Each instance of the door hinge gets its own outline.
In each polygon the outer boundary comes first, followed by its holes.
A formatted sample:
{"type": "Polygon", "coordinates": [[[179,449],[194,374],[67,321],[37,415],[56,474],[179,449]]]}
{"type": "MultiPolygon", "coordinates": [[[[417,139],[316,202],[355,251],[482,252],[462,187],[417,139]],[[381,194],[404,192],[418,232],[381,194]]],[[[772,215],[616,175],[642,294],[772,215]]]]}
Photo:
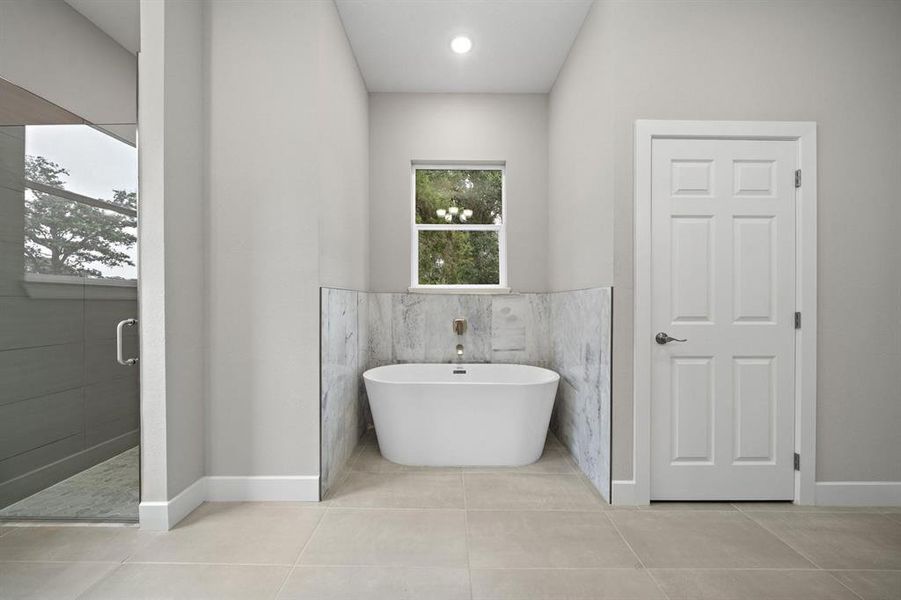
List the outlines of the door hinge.
{"type": "Polygon", "coordinates": [[[801,312],[795,312],[794,319],[794,323],[795,329],[801,329],[801,325],[802,321],[801,312]]]}
{"type": "Polygon", "coordinates": [[[802,173],[800,169],[799,169],[795,171],[795,188],[800,188],[801,186],[802,177],[802,173]]]}
{"type": "Polygon", "coordinates": [[[799,453],[794,453],[794,470],[796,471],[800,471],[800,462],[801,458],[799,453]]]}

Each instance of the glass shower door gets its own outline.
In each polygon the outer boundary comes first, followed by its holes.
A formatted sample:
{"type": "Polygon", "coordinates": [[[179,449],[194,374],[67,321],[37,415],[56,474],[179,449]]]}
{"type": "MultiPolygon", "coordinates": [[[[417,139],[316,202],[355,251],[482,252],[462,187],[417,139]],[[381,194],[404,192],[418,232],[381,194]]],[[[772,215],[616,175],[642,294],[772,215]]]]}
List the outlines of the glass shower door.
{"type": "MultiPolygon", "coordinates": [[[[137,316],[137,151],[133,144],[110,133],[127,129],[79,124],[59,125],[24,125],[0,127],[0,519],[71,519],[136,521],[139,490],[139,383],[137,366],[121,366],[117,360],[117,323],[137,316]]],[[[124,328],[121,352],[129,358],[137,355],[136,327],[124,328]]]]}

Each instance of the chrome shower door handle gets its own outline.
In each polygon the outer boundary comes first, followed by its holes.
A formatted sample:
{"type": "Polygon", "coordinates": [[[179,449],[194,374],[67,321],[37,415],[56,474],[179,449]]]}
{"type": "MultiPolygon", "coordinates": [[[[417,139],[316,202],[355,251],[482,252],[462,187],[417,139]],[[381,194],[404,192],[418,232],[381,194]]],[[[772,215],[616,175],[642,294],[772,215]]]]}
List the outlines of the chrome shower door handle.
{"type": "Polygon", "coordinates": [[[137,325],[137,319],[124,319],[118,323],[116,332],[117,354],[117,362],[122,365],[127,366],[132,366],[138,363],[138,359],[137,357],[125,359],[123,356],[123,331],[125,327],[133,327],[137,325]]]}
{"type": "Polygon", "coordinates": [[[659,344],[663,345],[673,341],[678,342],[686,342],[686,339],[680,339],[672,337],[668,334],[664,332],[658,332],[655,337],[655,341],[659,344]]]}

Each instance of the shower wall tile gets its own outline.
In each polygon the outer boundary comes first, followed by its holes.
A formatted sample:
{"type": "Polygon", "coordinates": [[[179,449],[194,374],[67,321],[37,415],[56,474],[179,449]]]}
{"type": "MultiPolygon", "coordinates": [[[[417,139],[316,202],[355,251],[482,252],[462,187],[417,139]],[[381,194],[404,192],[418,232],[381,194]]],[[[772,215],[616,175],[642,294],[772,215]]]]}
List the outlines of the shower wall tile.
{"type": "Polygon", "coordinates": [[[554,421],[555,431],[563,444],[569,449],[580,468],[609,502],[610,488],[610,430],[611,398],[610,393],[611,319],[612,291],[609,287],[549,294],[551,343],[550,366],[561,375],[554,421]]]}

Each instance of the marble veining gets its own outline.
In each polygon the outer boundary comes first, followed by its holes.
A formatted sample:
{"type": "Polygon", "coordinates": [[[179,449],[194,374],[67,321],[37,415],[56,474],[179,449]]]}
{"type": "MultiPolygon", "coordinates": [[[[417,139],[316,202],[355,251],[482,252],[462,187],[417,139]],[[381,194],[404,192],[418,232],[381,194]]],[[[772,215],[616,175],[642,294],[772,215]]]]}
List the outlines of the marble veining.
{"type": "Polygon", "coordinates": [[[610,390],[611,364],[611,320],[612,292],[609,287],[549,294],[551,333],[550,367],[559,373],[561,377],[553,426],[558,437],[570,451],[580,468],[608,501],[610,492],[611,402],[610,390]]]}
{"type": "Polygon", "coordinates": [[[322,376],[321,391],[322,431],[321,487],[323,495],[335,481],[371,419],[361,375],[367,368],[396,363],[455,362],[455,345],[463,343],[465,362],[502,362],[544,366],[556,370],[561,376],[552,427],[578,464],[605,498],[610,499],[610,392],[611,288],[599,288],[569,292],[495,295],[372,293],[322,288],[322,376]],[[450,325],[455,317],[465,317],[468,325],[465,335],[457,336],[450,325]]]}
{"type": "Polygon", "coordinates": [[[491,362],[518,363],[543,366],[548,364],[550,345],[550,318],[548,294],[514,294],[494,297],[491,304],[491,362]]]}
{"type": "Polygon", "coordinates": [[[363,406],[364,402],[360,395],[362,375],[367,363],[366,341],[362,341],[361,330],[368,339],[368,306],[360,311],[361,292],[347,290],[323,288],[321,292],[321,319],[320,354],[321,358],[320,409],[322,446],[320,462],[320,492],[323,496],[337,480],[351,455],[365,426],[363,406]],[[363,316],[361,328],[361,312],[363,316]]]}
{"type": "Polygon", "coordinates": [[[105,461],[0,510],[0,518],[47,520],[61,519],[72,519],[137,521],[139,500],[139,447],[136,446],[105,461]]]}

